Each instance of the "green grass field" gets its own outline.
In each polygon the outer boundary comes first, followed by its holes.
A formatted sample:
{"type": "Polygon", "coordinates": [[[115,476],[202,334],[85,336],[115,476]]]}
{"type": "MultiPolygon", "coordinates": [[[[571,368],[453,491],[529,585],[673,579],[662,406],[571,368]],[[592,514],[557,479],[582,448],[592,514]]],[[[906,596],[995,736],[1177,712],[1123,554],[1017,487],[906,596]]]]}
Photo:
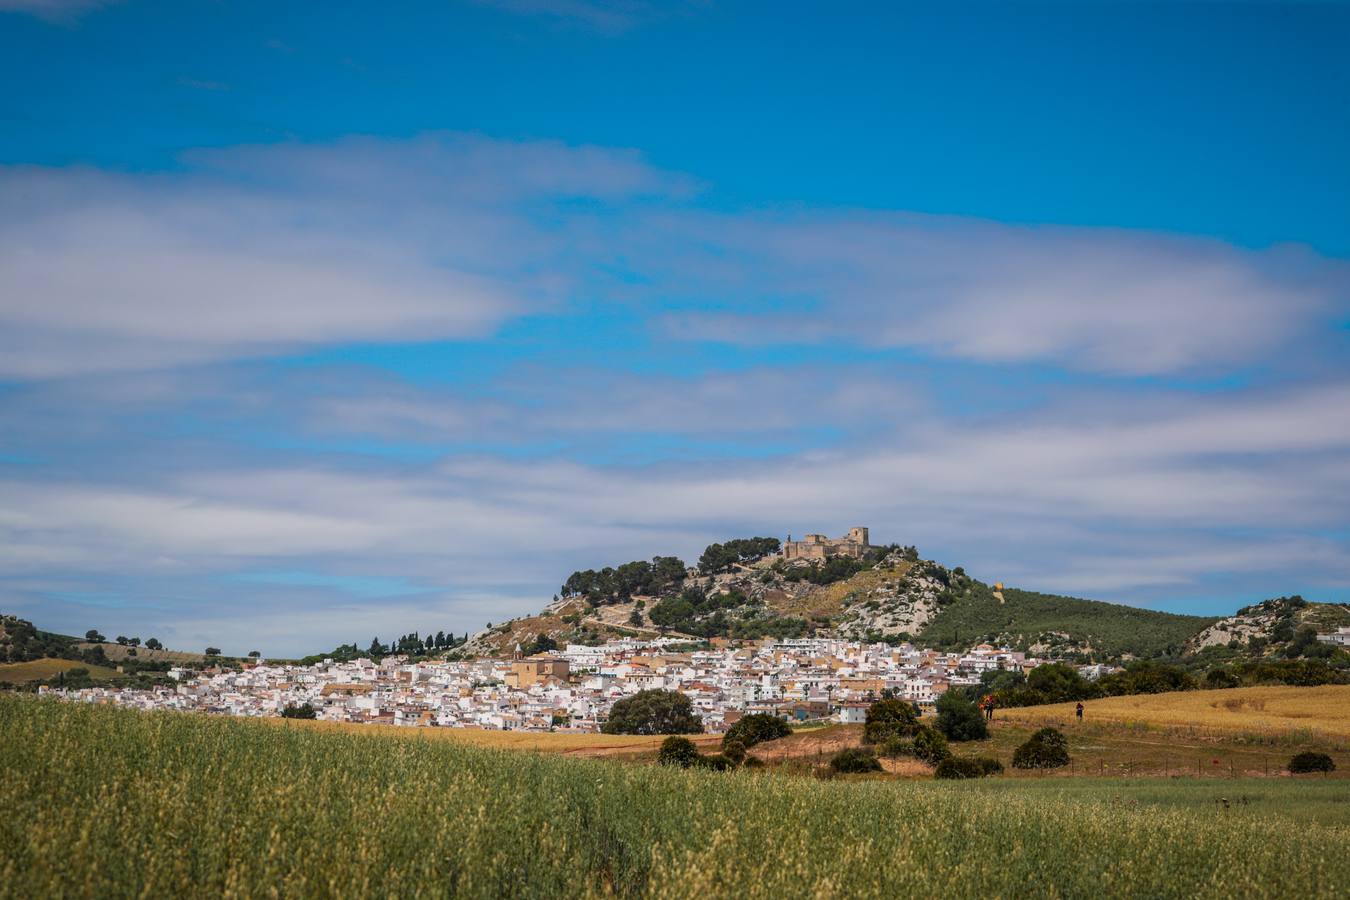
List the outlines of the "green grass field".
{"type": "Polygon", "coordinates": [[[1091,896],[1116,897],[1338,896],[1350,881],[1350,833],[1343,814],[1350,792],[1341,780],[1204,782],[1048,780],[832,782],[742,772],[726,774],[475,748],[408,734],[351,734],[181,714],[152,714],[6,695],[0,698],[0,805],[0,895],[7,897],[251,896],[568,897],[602,895],[669,897],[1091,896]],[[1212,795],[1249,798],[1223,810],[1212,795]]]}

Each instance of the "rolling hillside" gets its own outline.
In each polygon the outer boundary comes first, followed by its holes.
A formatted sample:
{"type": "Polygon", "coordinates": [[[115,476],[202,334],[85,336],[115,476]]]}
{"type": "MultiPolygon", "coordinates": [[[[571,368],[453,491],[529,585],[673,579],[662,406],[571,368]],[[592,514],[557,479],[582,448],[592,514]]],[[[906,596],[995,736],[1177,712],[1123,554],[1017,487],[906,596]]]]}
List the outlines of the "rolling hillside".
{"type": "Polygon", "coordinates": [[[1173,614],[1127,606],[1005,587],[1003,603],[983,592],[973,592],[944,607],[928,624],[920,636],[931,646],[946,647],[969,646],[976,639],[1046,652],[1084,652],[1113,658],[1125,655],[1145,658],[1176,655],[1195,634],[1218,621],[1214,618],[1173,614]]]}
{"type": "Polygon", "coordinates": [[[541,633],[556,642],[591,642],[613,636],[664,634],[700,640],[715,637],[745,638],[829,635],[868,641],[909,642],[941,650],[987,642],[1054,657],[1101,662],[1183,656],[1222,643],[1228,656],[1271,656],[1283,654],[1304,624],[1325,632],[1350,621],[1350,607],[1285,598],[1242,610],[1230,619],[1185,615],[1011,587],[999,590],[957,568],[921,558],[913,547],[872,547],[862,560],[833,559],[827,564],[782,560],[773,539],[753,538],[712,545],[696,569],[669,556],[600,570],[572,573],[561,596],[538,615],[499,624],[471,639],[467,651],[499,655],[519,645],[527,650],[541,633]],[[727,547],[755,548],[727,561],[727,547]]]}

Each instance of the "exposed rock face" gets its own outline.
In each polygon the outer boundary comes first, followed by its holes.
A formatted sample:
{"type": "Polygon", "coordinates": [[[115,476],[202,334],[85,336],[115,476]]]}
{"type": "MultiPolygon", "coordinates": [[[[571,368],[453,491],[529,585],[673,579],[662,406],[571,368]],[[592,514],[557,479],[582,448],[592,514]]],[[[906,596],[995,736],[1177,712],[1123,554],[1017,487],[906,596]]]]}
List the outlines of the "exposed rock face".
{"type": "Polygon", "coordinates": [[[947,587],[925,563],[910,565],[901,560],[886,560],[897,564],[888,570],[873,584],[862,583],[849,597],[839,620],[838,633],[846,638],[862,638],[870,634],[890,636],[903,634],[916,635],[935,617],[942,604],[942,597],[947,587]]]}
{"type": "Polygon", "coordinates": [[[1187,644],[1187,648],[1193,652],[1212,646],[1226,646],[1235,639],[1242,644],[1249,643],[1252,638],[1269,639],[1279,617],[1272,612],[1257,614],[1239,614],[1226,618],[1203,630],[1187,644]]]}

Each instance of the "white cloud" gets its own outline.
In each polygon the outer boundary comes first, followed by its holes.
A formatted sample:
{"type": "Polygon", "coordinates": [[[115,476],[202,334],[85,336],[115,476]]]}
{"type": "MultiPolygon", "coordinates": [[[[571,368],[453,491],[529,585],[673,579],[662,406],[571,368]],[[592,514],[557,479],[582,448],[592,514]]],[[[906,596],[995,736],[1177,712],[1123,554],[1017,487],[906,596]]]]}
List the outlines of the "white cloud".
{"type": "Polygon", "coordinates": [[[860,346],[918,349],[934,355],[985,363],[1052,363],[1080,370],[1123,375],[1155,375],[1253,364],[1324,327],[1344,310],[1350,275],[1346,267],[1294,247],[1248,252],[1211,241],[1100,229],[1013,226],[944,217],[844,214],[738,219],[704,218],[697,229],[715,253],[702,255],[686,223],[669,224],[690,252],[673,260],[671,277],[697,272],[731,297],[723,310],[672,315],[667,322],[676,335],[749,344],[847,342],[860,346]],[[755,284],[755,271],[769,276],[755,284]]]}
{"type": "Polygon", "coordinates": [[[530,220],[554,202],[586,197],[613,200],[682,187],[646,167],[631,153],[549,143],[515,144],[462,136],[433,136],[389,146],[359,139],[324,148],[277,147],[194,154],[197,168],[185,174],[138,176],[14,166],[0,173],[0,377],[36,377],[178,366],[223,359],[275,354],[334,343],[484,337],[506,318],[547,305],[565,271],[529,271],[567,243],[530,220]]]}

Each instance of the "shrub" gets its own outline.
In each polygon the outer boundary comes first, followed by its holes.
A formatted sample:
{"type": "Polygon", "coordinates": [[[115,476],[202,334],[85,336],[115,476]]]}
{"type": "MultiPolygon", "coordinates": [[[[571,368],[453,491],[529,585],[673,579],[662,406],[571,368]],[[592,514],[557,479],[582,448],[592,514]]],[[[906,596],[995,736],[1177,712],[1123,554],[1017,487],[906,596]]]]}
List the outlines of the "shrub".
{"type": "Polygon", "coordinates": [[[689,768],[698,762],[700,755],[695,745],[688,738],[677,736],[670,736],[662,743],[658,755],[658,762],[663,765],[677,766],[681,768],[689,768]]]}
{"type": "Polygon", "coordinates": [[[1012,763],[1015,768],[1028,769],[1057,768],[1068,764],[1070,760],[1067,747],[1067,740],[1062,733],[1053,728],[1047,727],[1036,732],[1031,738],[1015,750],[1012,763]]]}
{"type": "Polygon", "coordinates": [[[966,757],[948,756],[939,763],[935,770],[935,777],[941,779],[956,779],[979,778],[997,774],[1003,772],[1003,767],[997,760],[987,757],[966,757]]]}
{"type": "Polygon", "coordinates": [[[291,719],[308,719],[312,720],[317,718],[317,712],[313,706],[307,702],[303,704],[287,706],[281,712],[281,717],[291,719]]]}
{"type": "Polygon", "coordinates": [[[742,763],[742,767],[747,769],[756,768],[765,768],[765,762],[757,757],[747,756],[742,763]]]}
{"type": "Polygon", "coordinates": [[[723,747],[733,741],[738,741],[747,749],[760,743],[788,736],[792,733],[791,728],[785,720],[770,714],[757,713],[744,716],[730,727],[723,737],[723,747]]]}
{"type": "Polygon", "coordinates": [[[951,741],[962,741],[981,740],[988,737],[988,728],[983,716],[975,704],[959,692],[948,690],[936,703],[937,714],[936,727],[951,741]]]}
{"type": "Polygon", "coordinates": [[[920,728],[913,740],[914,754],[918,759],[931,765],[936,765],[950,755],[946,738],[940,732],[933,728],[925,726],[920,728]]]}
{"type": "Polygon", "coordinates": [[[1210,689],[1225,689],[1238,687],[1241,683],[1238,677],[1225,668],[1216,668],[1208,672],[1205,677],[1205,686],[1210,689]]]}
{"type": "Polygon", "coordinates": [[[879,754],[890,758],[915,755],[914,740],[900,737],[891,737],[881,744],[878,750],[879,754]]]}
{"type": "Polygon", "coordinates": [[[691,702],[687,696],[677,691],[645,690],[615,702],[603,730],[607,734],[636,734],[645,735],[668,734],[672,735],[702,733],[703,727],[701,718],[695,713],[691,702]]]}
{"type": "Polygon", "coordinates": [[[735,763],[723,754],[712,754],[697,757],[697,766],[717,771],[726,771],[735,768],[735,763]]]}
{"type": "Polygon", "coordinates": [[[848,748],[841,751],[831,758],[829,765],[833,772],[841,774],[864,773],[882,771],[880,762],[871,750],[864,748],[848,748]]]}
{"type": "Polygon", "coordinates": [[[913,705],[904,701],[893,699],[885,699],[872,704],[869,708],[866,717],[863,741],[868,744],[880,744],[893,737],[911,737],[920,729],[919,716],[913,705]]]}
{"type": "Polygon", "coordinates": [[[723,746],[722,754],[734,763],[738,765],[744,761],[746,756],[746,749],[744,744],[736,740],[724,741],[723,746]]]}
{"type": "Polygon", "coordinates": [[[1291,774],[1297,774],[1319,772],[1330,772],[1335,770],[1335,763],[1328,754],[1315,752],[1302,752],[1292,757],[1289,763],[1288,768],[1291,774]]]}

